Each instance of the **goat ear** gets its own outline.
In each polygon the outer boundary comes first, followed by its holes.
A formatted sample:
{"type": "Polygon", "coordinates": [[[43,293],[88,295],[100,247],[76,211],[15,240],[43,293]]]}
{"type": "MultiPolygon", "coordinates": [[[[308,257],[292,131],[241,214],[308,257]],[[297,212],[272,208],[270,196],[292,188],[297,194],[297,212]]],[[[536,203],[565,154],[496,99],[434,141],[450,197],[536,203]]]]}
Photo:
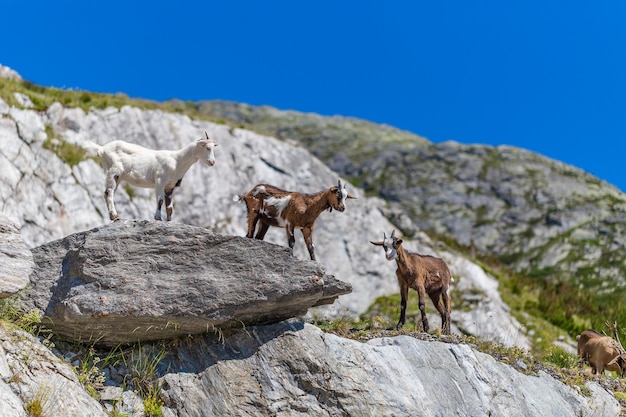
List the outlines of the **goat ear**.
{"type": "Polygon", "coordinates": [[[348,193],[346,198],[351,199],[356,199],[358,198],[350,194],[349,195],[348,193]]]}
{"type": "Polygon", "coordinates": [[[376,246],[383,246],[383,242],[381,241],[376,242],[370,241],[370,243],[376,246]]]}
{"type": "Polygon", "coordinates": [[[403,240],[401,239],[396,239],[396,245],[398,246],[402,244],[403,242],[403,240]]]}

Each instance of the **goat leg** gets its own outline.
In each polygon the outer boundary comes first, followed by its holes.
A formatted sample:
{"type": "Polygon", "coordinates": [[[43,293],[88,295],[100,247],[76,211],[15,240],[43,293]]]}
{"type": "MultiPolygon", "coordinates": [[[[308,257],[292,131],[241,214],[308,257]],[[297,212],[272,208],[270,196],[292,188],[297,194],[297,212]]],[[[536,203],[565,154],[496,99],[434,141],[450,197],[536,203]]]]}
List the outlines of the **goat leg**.
{"type": "Polygon", "coordinates": [[[442,328],[442,334],[449,334],[449,317],[447,313],[447,309],[444,307],[445,301],[443,304],[441,299],[442,295],[445,300],[445,292],[438,291],[429,294],[433,304],[439,313],[441,318],[442,328]]]}
{"type": "Polygon", "coordinates": [[[157,206],[156,211],[154,217],[155,220],[160,221],[162,220],[161,213],[161,208],[163,204],[164,200],[161,198],[160,197],[157,201],[157,206]]]}
{"type": "MultiPolygon", "coordinates": [[[[441,294],[443,298],[443,305],[445,316],[445,321],[442,322],[441,326],[443,330],[443,334],[450,334],[450,294],[447,289],[444,289],[443,293],[441,294]]],[[[443,316],[442,319],[443,320],[443,316]]]]}
{"type": "Polygon", "coordinates": [[[408,296],[408,292],[409,288],[407,284],[405,283],[401,283],[400,287],[401,297],[401,309],[400,318],[397,324],[396,329],[399,330],[402,328],[405,322],[405,318],[408,296]]]}
{"type": "Polygon", "coordinates": [[[105,201],[109,215],[111,221],[115,221],[119,220],[119,216],[116,210],[114,202],[114,194],[118,184],[119,179],[119,175],[107,175],[105,186],[105,191],[104,195],[105,201]]]}
{"type": "Polygon", "coordinates": [[[285,228],[287,236],[289,248],[293,249],[295,242],[294,229],[289,225],[288,224],[285,228]]]}
{"type": "Polygon", "coordinates": [[[425,306],[425,297],[426,295],[424,287],[420,285],[418,288],[419,303],[419,307],[421,314],[423,329],[423,331],[427,333],[429,331],[429,327],[425,306]]]}
{"type": "Polygon", "coordinates": [[[312,228],[303,228],[302,231],[303,236],[308,250],[310,255],[311,260],[316,260],[315,255],[314,245],[312,239],[312,228]]]}
{"type": "Polygon", "coordinates": [[[167,214],[166,220],[171,222],[171,218],[173,213],[173,200],[172,196],[173,190],[169,192],[166,192],[165,196],[166,216],[167,214]]]}
{"type": "Polygon", "coordinates": [[[159,180],[155,188],[157,202],[157,206],[154,218],[156,218],[154,219],[160,221],[162,220],[161,211],[162,206],[165,199],[165,185],[161,182],[163,181],[159,180]]]}
{"type": "Polygon", "coordinates": [[[259,240],[263,240],[270,226],[269,225],[269,224],[262,222],[260,222],[259,230],[258,231],[255,238],[259,240]]]}
{"type": "Polygon", "coordinates": [[[108,187],[105,191],[104,196],[107,207],[107,208],[109,215],[111,221],[115,221],[119,220],[119,216],[115,208],[113,198],[114,194],[114,190],[112,189],[108,189],[108,187]]]}

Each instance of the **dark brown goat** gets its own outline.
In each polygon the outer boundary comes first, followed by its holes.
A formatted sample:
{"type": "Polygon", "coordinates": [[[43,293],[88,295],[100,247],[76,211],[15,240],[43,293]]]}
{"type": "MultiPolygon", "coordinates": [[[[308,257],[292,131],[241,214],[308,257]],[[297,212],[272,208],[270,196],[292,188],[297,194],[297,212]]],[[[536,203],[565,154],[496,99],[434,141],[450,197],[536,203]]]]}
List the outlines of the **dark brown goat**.
{"type": "Polygon", "coordinates": [[[615,371],[619,377],[626,375],[626,353],[620,343],[609,336],[603,335],[592,329],[587,329],[578,336],[578,354],[582,360],[591,365],[593,374],[603,374],[604,370],[615,371]]]}
{"type": "Polygon", "coordinates": [[[296,228],[301,229],[311,260],[315,260],[314,246],[312,236],[315,221],[324,210],[332,211],[334,209],[342,213],[345,209],[345,200],[357,198],[346,192],[346,184],[339,180],[337,185],[316,194],[307,194],[290,191],[286,191],[274,186],[266,184],[259,184],[255,186],[246,194],[234,197],[234,201],[242,200],[246,203],[248,214],[248,225],[247,238],[263,239],[270,226],[285,227],[289,246],[293,249],[295,242],[294,232],[296,228]],[[254,235],[257,224],[260,224],[255,237],[254,235]]]}
{"type": "Polygon", "coordinates": [[[404,324],[409,288],[412,288],[418,292],[419,300],[419,306],[424,331],[429,332],[429,326],[425,310],[425,298],[427,293],[440,314],[442,322],[442,332],[450,335],[450,303],[449,288],[451,280],[451,275],[448,267],[442,259],[433,256],[407,252],[402,246],[403,240],[395,237],[395,229],[389,238],[384,233],[384,241],[369,242],[377,246],[383,246],[388,261],[394,260],[398,263],[396,273],[401,295],[401,313],[396,328],[400,329],[404,324]]]}

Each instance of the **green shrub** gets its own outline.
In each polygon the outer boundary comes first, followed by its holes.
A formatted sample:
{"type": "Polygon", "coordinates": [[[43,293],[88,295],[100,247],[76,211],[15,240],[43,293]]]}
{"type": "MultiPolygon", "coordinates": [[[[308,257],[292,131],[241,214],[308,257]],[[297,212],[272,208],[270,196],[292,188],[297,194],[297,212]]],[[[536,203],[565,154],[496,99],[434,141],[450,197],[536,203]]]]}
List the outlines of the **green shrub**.
{"type": "Polygon", "coordinates": [[[38,399],[34,399],[27,404],[25,408],[27,413],[29,417],[40,417],[43,415],[43,411],[41,403],[42,402],[38,399]]]}

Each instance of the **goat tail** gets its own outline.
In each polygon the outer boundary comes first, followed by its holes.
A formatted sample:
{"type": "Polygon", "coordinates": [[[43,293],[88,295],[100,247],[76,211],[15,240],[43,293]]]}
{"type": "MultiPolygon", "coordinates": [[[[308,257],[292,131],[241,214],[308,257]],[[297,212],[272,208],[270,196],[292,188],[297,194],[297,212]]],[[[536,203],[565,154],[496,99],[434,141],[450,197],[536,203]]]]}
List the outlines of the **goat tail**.
{"type": "Polygon", "coordinates": [[[100,151],[102,150],[102,146],[94,142],[87,140],[77,144],[88,153],[94,156],[96,156],[100,157],[100,151]]]}

